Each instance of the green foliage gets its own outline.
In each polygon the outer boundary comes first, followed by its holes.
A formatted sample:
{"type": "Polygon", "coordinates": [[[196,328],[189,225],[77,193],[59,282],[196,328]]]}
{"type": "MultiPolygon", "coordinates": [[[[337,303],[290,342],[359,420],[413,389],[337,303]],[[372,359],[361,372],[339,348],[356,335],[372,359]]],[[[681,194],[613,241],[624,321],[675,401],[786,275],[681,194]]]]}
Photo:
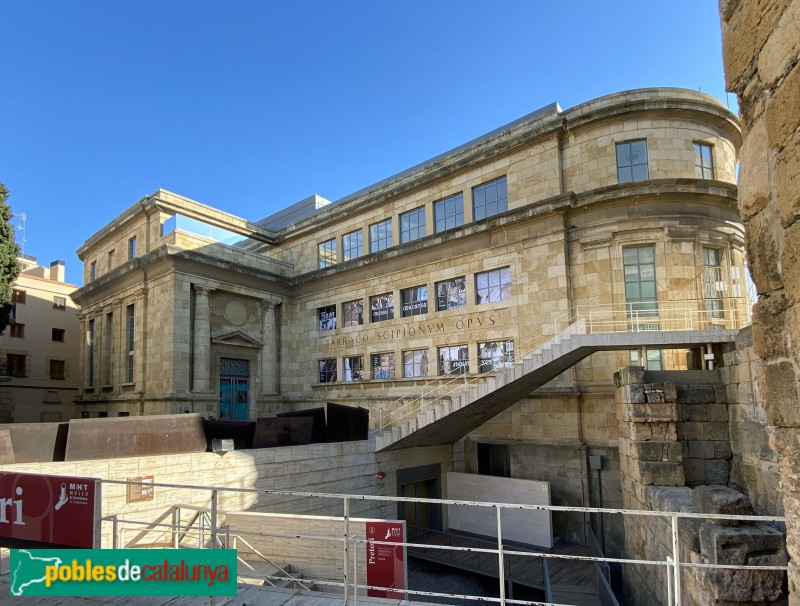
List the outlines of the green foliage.
{"type": "Polygon", "coordinates": [[[8,324],[10,307],[13,290],[13,285],[20,271],[18,256],[20,251],[15,239],[14,227],[10,222],[12,214],[11,208],[7,205],[8,191],[2,183],[0,183],[0,335],[8,324]]]}

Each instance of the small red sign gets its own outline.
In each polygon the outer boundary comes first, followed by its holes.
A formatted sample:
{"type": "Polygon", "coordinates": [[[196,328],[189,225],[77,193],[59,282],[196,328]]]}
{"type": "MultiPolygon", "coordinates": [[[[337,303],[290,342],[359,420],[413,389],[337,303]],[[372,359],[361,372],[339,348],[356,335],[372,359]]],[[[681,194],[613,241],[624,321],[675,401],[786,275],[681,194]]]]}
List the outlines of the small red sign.
{"type": "Polygon", "coordinates": [[[100,487],[99,480],[91,478],[0,472],[0,545],[10,544],[10,540],[25,540],[44,544],[86,548],[100,548],[100,487]]]}
{"type": "MultiPolygon", "coordinates": [[[[403,523],[394,521],[366,521],[367,555],[367,584],[371,586],[384,587],[388,589],[401,590],[406,589],[405,548],[402,544],[404,540],[403,523]],[[371,541],[402,543],[399,545],[376,544],[371,541]]],[[[367,596],[405,599],[405,592],[369,589],[367,596]]]]}

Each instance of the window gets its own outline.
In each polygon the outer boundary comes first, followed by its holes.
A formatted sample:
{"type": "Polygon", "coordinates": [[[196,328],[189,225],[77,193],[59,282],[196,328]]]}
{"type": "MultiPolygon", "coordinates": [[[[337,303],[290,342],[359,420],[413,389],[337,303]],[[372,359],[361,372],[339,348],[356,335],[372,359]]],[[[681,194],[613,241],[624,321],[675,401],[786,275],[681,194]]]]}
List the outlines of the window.
{"type": "Polygon", "coordinates": [[[318,264],[319,268],[325,268],[333,265],[337,262],[336,245],[336,239],[334,238],[321,243],[318,246],[318,264]]]}
{"type": "Polygon", "coordinates": [[[370,297],[370,322],[378,322],[386,320],[393,319],[393,293],[386,293],[381,295],[370,297]]]}
{"type": "Polygon", "coordinates": [[[348,233],[343,236],[343,261],[346,261],[360,257],[363,255],[363,234],[361,229],[348,233]]]}
{"type": "Polygon", "coordinates": [[[50,366],[50,379],[59,380],[65,379],[65,360],[50,360],[49,364],[50,366]]]}
{"type": "Polygon", "coordinates": [[[19,323],[14,323],[16,324],[11,324],[10,329],[10,336],[14,338],[24,338],[25,334],[25,324],[19,323]]]}
{"type": "Polygon", "coordinates": [[[128,259],[130,260],[136,258],[137,254],[137,239],[135,235],[134,237],[130,238],[128,242],[128,259]]]}
{"type": "Polygon", "coordinates": [[[463,194],[459,193],[447,198],[434,202],[434,210],[435,232],[438,233],[461,226],[464,222],[464,215],[463,194]]]}
{"type": "Polygon", "coordinates": [[[337,381],[337,361],[334,357],[333,359],[323,359],[318,361],[319,369],[319,383],[329,383],[337,381]]]}
{"type": "Polygon", "coordinates": [[[27,376],[26,371],[26,355],[22,354],[7,354],[8,372],[12,377],[23,378],[27,376]]]}
{"type": "Polygon", "coordinates": [[[119,411],[117,414],[118,417],[128,417],[130,416],[130,412],[128,411],[119,411]]]}
{"type": "Polygon", "coordinates": [[[319,331],[327,331],[336,329],[336,306],[334,305],[323,307],[318,309],[318,323],[319,331]]]}
{"type": "Polygon", "coordinates": [[[618,183],[624,183],[644,180],[648,179],[648,166],[646,140],[629,141],[616,144],[616,155],[617,163],[618,183]]]}
{"type": "Polygon", "coordinates": [[[377,380],[394,379],[395,377],[395,356],[393,352],[371,354],[372,378],[377,380]]]}
{"type": "Polygon", "coordinates": [[[401,290],[402,317],[426,314],[428,312],[427,293],[427,286],[424,285],[401,290]]]}
{"type": "Polygon", "coordinates": [[[374,224],[369,226],[370,234],[370,252],[373,253],[389,248],[392,243],[392,229],[391,218],[374,224]]]}
{"type": "Polygon", "coordinates": [[[343,358],[344,374],[344,381],[359,381],[364,379],[364,373],[363,356],[351,356],[343,358]]]}
{"type": "Polygon", "coordinates": [[[401,243],[409,242],[420,238],[426,236],[426,228],[425,207],[419,207],[405,213],[400,214],[400,239],[401,243]]]}
{"type": "Polygon", "coordinates": [[[60,342],[64,342],[65,338],[65,330],[58,328],[52,328],[51,334],[52,336],[52,341],[60,342]]]}
{"type": "Polygon", "coordinates": [[[510,477],[510,454],[508,446],[503,444],[497,444],[477,443],[478,465],[478,473],[482,475],[488,475],[502,477],[510,477]]]}
{"type": "Polygon", "coordinates": [[[135,329],[135,312],[134,305],[132,304],[127,306],[126,311],[126,347],[127,355],[125,377],[126,382],[131,383],[134,379],[134,345],[135,341],[134,337],[135,329]]]}
{"type": "Polygon", "coordinates": [[[469,361],[468,346],[463,345],[438,347],[439,371],[439,375],[459,375],[469,373],[469,361]]]}
{"type": "Polygon", "coordinates": [[[502,177],[473,188],[473,219],[476,221],[504,212],[508,209],[506,177],[502,177]]]}
{"type": "Polygon", "coordinates": [[[53,309],[62,310],[66,310],[66,297],[54,296],[53,299],[53,309]]]}
{"type": "Polygon", "coordinates": [[[663,370],[662,357],[662,350],[658,349],[648,349],[646,352],[646,364],[640,364],[639,359],[638,352],[634,350],[630,352],[630,357],[631,365],[637,366],[641,365],[647,370],[663,370]]]}
{"type": "Polygon", "coordinates": [[[361,299],[357,300],[349,301],[342,304],[343,327],[363,325],[363,303],[361,299]]]}
{"type": "Polygon", "coordinates": [[[26,302],[26,291],[14,289],[13,291],[13,295],[12,299],[14,303],[18,303],[25,304],[26,302]]]}
{"type": "Polygon", "coordinates": [[[476,287],[476,303],[481,304],[506,300],[511,298],[511,280],[509,267],[504,267],[499,269],[486,272],[477,273],[475,277],[476,287]]]}
{"type": "Polygon", "coordinates": [[[107,271],[109,272],[112,270],[114,254],[114,250],[110,250],[107,254],[107,271]]]}
{"type": "Polygon", "coordinates": [[[429,375],[428,350],[412,350],[402,352],[403,360],[403,377],[410,378],[425,377],[429,375]]]}
{"type": "Polygon", "coordinates": [[[708,318],[724,318],[723,304],[724,288],[725,284],[723,280],[721,262],[721,253],[720,249],[703,247],[702,252],[704,269],[703,272],[703,292],[708,318]]]}
{"type": "Polygon", "coordinates": [[[96,261],[92,261],[90,264],[89,271],[89,279],[92,280],[96,279],[97,275],[97,266],[96,261]]]}
{"type": "Polygon", "coordinates": [[[511,366],[514,361],[514,344],[512,339],[507,341],[496,341],[484,343],[479,343],[478,347],[479,367],[479,371],[483,373],[497,371],[511,366]]]}
{"type": "Polygon", "coordinates": [[[712,146],[708,144],[700,143],[695,142],[693,145],[695,154],[695,163],[696,177],[700,179],[714,179],[713,163],[712,150],[712,146]]]}
{"type": "Polygon", "coordinates": [[[466,304],[466,299],[465,276],[457,278],[434,283],[437,300],[437,311],[464,307],[466,304]]]}
{"type": "Polygon", "coordinates": [[[87,332],[87,386],[91,388],[94,384],[94,357],[95,335],[94,328],[95,330],[95,320],[91,319],[88,323],[87,332]]]}
{"type": "Polygon", "coordinates": [[[654,245],[627,247],[622,249],[623,254],[624,276],[627,312],[630,317],[651,317],[657,315],[657,295],[654,256],[654,245]]]}

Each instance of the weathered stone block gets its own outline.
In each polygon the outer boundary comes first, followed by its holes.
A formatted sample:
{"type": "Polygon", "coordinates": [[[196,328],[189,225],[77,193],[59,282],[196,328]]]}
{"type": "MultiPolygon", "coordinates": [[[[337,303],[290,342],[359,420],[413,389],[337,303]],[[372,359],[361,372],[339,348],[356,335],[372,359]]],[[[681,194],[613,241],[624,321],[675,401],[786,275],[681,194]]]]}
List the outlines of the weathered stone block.
{"type": "Polygon", "coordinates": [[[750,557],[757,556],[761,558],[765,556],[780,565],[785,562],[784,537],[781,532],[773,528],[762,524],[749,526],[723,526],[705,521],[700,527],[699,531],[701,552],[711,563],[726,564],[747,564],[750,557]]]}
{"type": "Polygon", "coordinates": [[[634,452],[633,456],[638,459],[644,461],[657,461],[680,462],[682,458],[681,444],[677,442],[665,441],[650,441],[646,442],[637,442],[629,443],[634,452]]]}
{"type": "Polygon", "coordinates": [[[744,91],[754,58],[773,28],[783,4],[780,0],[755,0],[748,2],[739,2],[729,14],[728,19],[722,22],[724,64],[727,90],[735,90],[740,93],[744,91]]]}
{"type": "Polygon", "coordinates": [[[705,460],[685,458],[683,464],[685,476],[685,480],[687,483],[694,484],[705,482],[705,465],[704,467],[705,460]]]}
{"type": "Polygon", "coordinates": [[[682,465],[678,463],[655,461],[640,461],[638,464],[638,476],[641,484],[645,486],[651,485],[660,486],[684,486],[684,473],[682,465]]]}
{"type": "Polygon", "coordinates": [[[647,403],[665,403],[664,393],[661,391],[649,390],[645,390],[645,395],[647,403]]]}
{"type": "Polygon", "coordinates": [[[682,439],[687,440],[694,441],[703,439],[703,431],[702,431],[704,423],[694,422],[686,422],[681,424],[681,429],[682,439]]]}
{"type": "MultiPolygon", "coordinates": [[[[698,513],[706,513],[726,515],[754,515],[753,506],[746,495],[723,485],[705,485],[696,487],[692,493],[692,499],[694,510],[698,513]]],[[[737,526],[739,522],[732,520],[708,520],[712,522],[724,526],[737,526]]]]}
{"type": "Polygon", "coordinates": [[[634,384],[640,384],[644,383],[645,369],[639,366],[627,366],[614,373],[615,385],[618,387],[634,384]]]}
{"type": "Polygon", "coordinates": [[[800,105],[800,68],[796,65],[785,78],[772,97],[765,111],[769,141],[771,147],[776,148],[783,146],[788,139],[800,125],[800,114],[797,110],[800,105]]]}
{"type": "Polygon", "coordinates": [[[626,403],[646,403],[646,398],[645,391],[643,385],[639,384],[628,384],[623,387],[623,398],[626,403]]]}
{"type": "Polygon", "coordinates": [[[784,284],[779,265],[781,247],[779,243],[782,239],[777,235],[782,232],[777,212],[768,207],[755,215],[748,221],[745,236],[751,274],[759,294],[769,293],[782,289],[784,284]]]}
{"type": "Polygon", "coordinates": [[[800,134],[795,133],[778,153],[775,162],[775,175],[774,179],[778,211],[782,226],[790,226],[800,218],[800,134]]]}
{"type": "Polygon", "coordinates": [[[762,117],[753,124],[744,141],[740,153],[740,178],[738,202],[738,208],[743,220],[747,221],[766,207],[770,199],[770,191],[768,171],[762,169],[768,165],[769,145],[767,139],[766,120],[762,117]]]}
{"type": "MultiPolygon", "coordinates": [[[[791,305],[796,305],[800,300],[800,223],[795,222],[794,224],[786,228],[784,234],[784,244],[781,259],[781,266],[783,273],[783,279],[787,298],[791,305]]],[[[790,326],[790,329],[795,328],[790,326]]],[[[791,342],[791,335],[789,339],[791,342]]]]}
{"type": "Polygon", "coordinates": [[[753,324],[752,328],[753,350],[762,360],[768,360],[778,357],[789,357],[788,334],[786,327],[787,318],[786,313],[790,306],[789,301],[782,292],[760,300],[753,306],[753,324]]]}
{"type": "Polygon", "coordinates": [[[726,440],[721,441],[713,441],[714,449],[714,453],[713,458],[720,459],[729,459],[732,455],[731,446],[731,442],[726,440]]]}
{"type": "Polygon", "coordinates": [[[714,443],[711,441],[691,441],[687,443],[688,449],[688,457],[694,459],[710,459],[714,458],[714,443]]]}
{"type": "Polygon", "coordinates": [[[708,422],[701,425],[702,435],[702,440],[729,440],[728,422],[708,422]]]}
{"type": "Polygon", "coordinates": [[[704,460],[704,466],[705,482],[713,484],[726,484],[729,479],[730,467],[728,462],[724,460],[716,460],[704,460]]]}
{"type": "Polygon", "coordinates": [[[666,402],[677,402],[677,393],[676,386],[671,383],[664,383],[663,391],[664,393],[664,397],[666,402]]]}
{"type": "Polygon", "coordinates": [[[800,408],[797,404],[798,400],[798,379],[795,373],[793,364],[787,360],[779,362],[762,364],[758,370],[758,378],[764,394],[763,404],[769,424],[783,427],[790,426],[797,427],[800,423],[800,408]]]}

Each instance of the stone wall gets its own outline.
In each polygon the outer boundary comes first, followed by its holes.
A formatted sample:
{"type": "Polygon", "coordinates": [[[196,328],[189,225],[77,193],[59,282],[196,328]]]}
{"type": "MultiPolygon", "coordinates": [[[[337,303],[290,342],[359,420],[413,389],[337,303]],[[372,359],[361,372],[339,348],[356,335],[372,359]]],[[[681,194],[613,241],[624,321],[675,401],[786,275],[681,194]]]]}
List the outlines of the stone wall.
{"type": "MultiPolygon", "coordinates": [[[[770,440],[780,459],[781,489],[786,515],[796,517],[800,512],[800,485],[797,481],[797,471],[800,467],[800,414],[798,382],[800,378],[800,321],[800,262],[800,158],[800,37],[797,32],[800,19],[800,0],[720,0],[726,88],[737,93],[744,137],[740,158],[739,210],[746,227],[748,257],[759,300],[754,309],[753,332],[753,350],[763,361],[758,371],[761,392],[769,395],[764,402],[767,423],[774,427],[770,440]]],[[[787,543],[793,563],[800,559],[800,527],[797,522],[789,522],[787,543]]],[[[793,603],[800,603],[800,570],[794,563],[788,579],[793,603]]]]}

